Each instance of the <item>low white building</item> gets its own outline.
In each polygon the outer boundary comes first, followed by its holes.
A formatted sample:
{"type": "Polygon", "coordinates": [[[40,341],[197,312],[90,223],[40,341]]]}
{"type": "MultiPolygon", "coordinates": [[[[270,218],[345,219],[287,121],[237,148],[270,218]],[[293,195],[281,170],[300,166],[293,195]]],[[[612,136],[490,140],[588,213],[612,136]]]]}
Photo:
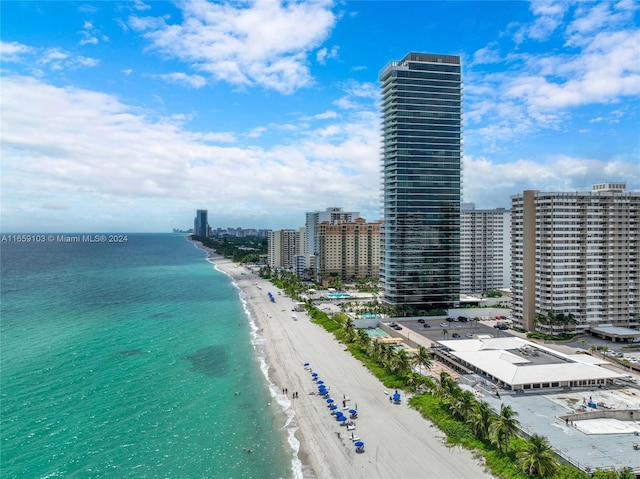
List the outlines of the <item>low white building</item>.
{"type": "Polygon", "coordinates": [[[625,376],[602,367],[607,361],[585,354],[567,355],[535,343],[516,337],[501,337],[463,340],[447,340],[438,342],[447,349],[446,353],[452,360],[498,384],[502,388],[517,391],[537,390],[550,388],[571,387],[591,387],[604,386],[616,379],[620,379],[625,376]]]}

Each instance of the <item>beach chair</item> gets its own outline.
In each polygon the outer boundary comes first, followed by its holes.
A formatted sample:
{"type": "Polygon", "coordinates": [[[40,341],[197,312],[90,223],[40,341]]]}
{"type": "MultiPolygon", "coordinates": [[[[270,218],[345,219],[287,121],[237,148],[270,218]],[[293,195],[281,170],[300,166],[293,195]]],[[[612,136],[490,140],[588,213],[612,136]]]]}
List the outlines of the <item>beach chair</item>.
{"type": "Polygon", "coordinates": [[[346,427],[347,431],[352,431],[356,429],[355,424],[347,424],[346,427]]]}
{"type": "Polygon", "coordinates": [[[360,437],[352,433],[351,437],[349,438],[353,441],[352,442],[360,441],[360,437]]]}

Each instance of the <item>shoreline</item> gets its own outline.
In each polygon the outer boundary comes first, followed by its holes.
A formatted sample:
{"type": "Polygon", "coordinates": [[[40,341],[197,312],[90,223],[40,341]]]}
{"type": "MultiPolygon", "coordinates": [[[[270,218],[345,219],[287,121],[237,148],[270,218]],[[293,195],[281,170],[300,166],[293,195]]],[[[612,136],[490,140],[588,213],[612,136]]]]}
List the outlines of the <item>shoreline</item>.
{"type": "Polygon", "coordinates": [[[390,393],[374,375],[349,353],[343,345],[321,327],[311,322],[306,312],[296,312],[297,319],[292,317],[294,301],[278,291],[274,285],[198,243],[192,243],[208,253],[208,259],[219,270],[231,278],[239,289],[245,306],[258,329],[255,333],[263,344],[253,346],[264,353],[267,380],[275,398],[284,408],[284,413],[291,423],[282,429],[294,430],[293,436],[299,443],[297,452],[289,437],[285,438],[295,453],[291,476],[308,479],[325,478],[422,477],[426,473],[442,479],[487,479],[492,477],[471,451],[449,447],[444,443],[445,435],[406,403],[406,395],[401,390],[402,404],[389,403],[390,393]],[[344,400],[348,409],[358,408],[355,431],[347,431],[329,412],[326,401],[317,394],[317,385],[304,365],[307,361],[328,387],[340,411],[344,400]],[[350,437],[352,432],[365,443],[364,453],[358,453],[350,437]],[[273,292],[275,303],[269,299],[267,292],[273,292]],[[298,399],[292,398],[293,392],[298,392],[298,399]],[[283,389],[288,391],[288,395],[281,394],[283,389]]]}

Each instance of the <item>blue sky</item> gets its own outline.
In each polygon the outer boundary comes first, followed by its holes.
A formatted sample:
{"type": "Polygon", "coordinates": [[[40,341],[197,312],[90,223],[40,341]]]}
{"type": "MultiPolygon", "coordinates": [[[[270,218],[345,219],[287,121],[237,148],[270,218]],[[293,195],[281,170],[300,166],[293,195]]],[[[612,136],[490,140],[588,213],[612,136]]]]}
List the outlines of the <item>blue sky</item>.
{"type": "Polygon", "coordinates": [[[3,232],[139,232],[191,227],[196,208],[208,208],[211,226],[279,229],[303,226],[305,212],[339,205],[372,221],[380,218],[380,160],[379,71],[390,61],[399,60],[411,51],[461,55],[463,66],[464,104],[463,201],[475,203],[477,208],[510,207],[510,196],[531,188],[548,191],[585,191],[598,181],[626,181],[629,191],[640,191],[640,3],[627,0],[608,2],[371,1],[337,2],[320,0],[311,2],[140,2],[1,2],[1,227],[3,232]]]}

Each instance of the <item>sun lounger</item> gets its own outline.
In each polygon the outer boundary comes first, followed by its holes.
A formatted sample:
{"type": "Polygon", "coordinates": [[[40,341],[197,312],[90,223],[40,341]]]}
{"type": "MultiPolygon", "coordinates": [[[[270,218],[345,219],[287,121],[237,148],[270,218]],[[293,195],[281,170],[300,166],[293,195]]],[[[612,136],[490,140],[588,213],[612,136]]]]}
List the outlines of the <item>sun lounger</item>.
{"type": "Polygon", "coordinates": [[[352,435],[350,438],[353,442],[361,440],[360,439],[360,437],[356,435],[352,435]]]}
{"type": "Polygon", "coordinates": [[[349,425],[349,423],[346,427],[347,430],[350,431],[355,430],[355,425],[349,425]]]}

